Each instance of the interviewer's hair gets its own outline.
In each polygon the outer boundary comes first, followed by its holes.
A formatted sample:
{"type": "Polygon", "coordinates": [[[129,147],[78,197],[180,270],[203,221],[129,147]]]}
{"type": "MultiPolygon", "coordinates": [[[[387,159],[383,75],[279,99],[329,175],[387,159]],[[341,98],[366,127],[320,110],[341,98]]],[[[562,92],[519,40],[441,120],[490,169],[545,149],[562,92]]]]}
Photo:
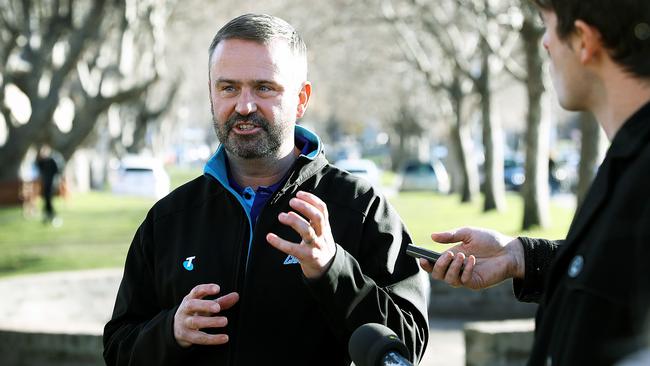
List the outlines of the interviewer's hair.
{"type": "Polygon", "coordinates": [[[262,44],[268,44],[275,40],[281,40],[285,41],[296,56],[304,59],[305,75],[306,73],[306,57],[307,49],[304,42],[296,30],[287,22],[277,17],[265,14],[244,14],[233,19],[221,28],[214,37],[209,47],[209,62],[211,63],[213,54],[215,49],[221,41],[232,39],[250,40],[262,44]]]}
{"type": "Polygon", "coordinates": [[[626,70],[637,77],[646,78],[650,77],[650,0],[532,0],[542,9],[553,11],[557,16],[557,26],[556,30],[560,39],[566,39],[575,29],[574,24],[576,20],[581,20],[598,29],[601,34],[605,46],[609,51],[612,58],[626,70]]]}

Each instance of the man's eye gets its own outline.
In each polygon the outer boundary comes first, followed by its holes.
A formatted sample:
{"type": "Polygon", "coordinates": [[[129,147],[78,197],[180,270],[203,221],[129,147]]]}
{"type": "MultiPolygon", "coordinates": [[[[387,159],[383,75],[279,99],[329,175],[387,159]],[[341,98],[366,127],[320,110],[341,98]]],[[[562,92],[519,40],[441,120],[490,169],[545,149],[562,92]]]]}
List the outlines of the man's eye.
{"type": "Polygon", "coordinates": [[[223,92],[228,93],[232,93],[236,91],[235,87],[229,85],[227,86],[223,86],[219,89],[223,92]]]}
{"type": "Polygon", "coordinates": [[[262,92],[268,92],[272,90],[269,86],[263,85],[262,85],[258,87],[258,90],[262,92]]]}

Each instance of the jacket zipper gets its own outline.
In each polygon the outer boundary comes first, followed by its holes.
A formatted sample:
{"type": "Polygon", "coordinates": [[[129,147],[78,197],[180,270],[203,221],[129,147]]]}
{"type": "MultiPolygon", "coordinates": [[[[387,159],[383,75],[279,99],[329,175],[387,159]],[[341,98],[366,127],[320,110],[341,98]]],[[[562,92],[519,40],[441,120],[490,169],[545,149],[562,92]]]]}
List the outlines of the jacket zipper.
{"type": "MultiPolygon", "coordinates": [[[[275,205],[284,194],[292,187],[296,185],[295,183],[291,183],[276,191],[272,197],[264,207],[256,219],[255,226],[252,232],[252,236],[250,240],[251,249],[246,256],[245,260],[250,261],[253,254],[253,248],[257,230],[260,227],[256,224],[263,215],[270,207],[275,205]]],[[[237,271],[238,275],[237,280],[242,282],[240,294],[240,310],[237,322],[237,335],[240,335],[242,331],[242,320],[244,317],[244,296],[242,295],[246,287],[247,279],[247,270],[245,269],[243,274],[241,274],[241,265],[244,255],[240,253],[240,258],[237,264],[237,271]]],[[[229,355],[229,365],[237,365],[236,355],[240,352],[234,352],[236,347],[238,348],[239,341],[231,347],[231,355],[229,355]]]]}
{"type": "MultiPolygon", "coordinates": [[[[239,339],[241,331],[245,297],[244,296],[246,281],[246,268],[245,264],[242,271],[242,264],[249,260],[248,256],[252,253],[252,248],[249,254],[248,246],[252,247],[254,234],[250,234],[252,235],[249,239],[246,247],[242,247],[239,252],[235,270],[235,289],[239,289],[240,300],[238,305],[240,308],[239,314],[237,320],[237,331],[232,339],[233,340],[231,345],[227,365],[237,365],[236,355],[239,354],[235,351],[239,346],[239,339]]],[[[245,220],[244,224],[243,233],[247,232],[252,233],[248,226],[250,224],[249,220],[245,220]]]]}

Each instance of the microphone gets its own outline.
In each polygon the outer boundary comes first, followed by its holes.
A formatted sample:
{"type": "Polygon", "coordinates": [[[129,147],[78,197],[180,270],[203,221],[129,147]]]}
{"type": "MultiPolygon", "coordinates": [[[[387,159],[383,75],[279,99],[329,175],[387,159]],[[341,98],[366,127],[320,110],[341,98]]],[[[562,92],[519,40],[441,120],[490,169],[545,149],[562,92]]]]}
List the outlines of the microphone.
{"type": "Polygon", "coordinates": [[[392,330],[385,326],[375,323],[369,323],[361,326],[352,333],[348,346],[349,353],[353,361],[356,366],[414,366],[408,359],[410,355],[406,346],[397,336],[392,330]]]}

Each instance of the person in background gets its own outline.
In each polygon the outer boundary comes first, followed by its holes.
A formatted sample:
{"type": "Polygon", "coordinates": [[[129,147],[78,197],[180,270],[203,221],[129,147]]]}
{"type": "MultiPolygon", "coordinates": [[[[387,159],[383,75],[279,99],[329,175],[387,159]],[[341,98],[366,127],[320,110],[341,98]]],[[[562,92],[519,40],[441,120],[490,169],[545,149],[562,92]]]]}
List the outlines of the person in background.
{"type": "Polygon", "coordinates": [[[470,228],[432,234],[432,240],[442,243],[461,243],[448,250],[434,265],[423,260],[420,265],[436,279],[454,285],[482,290],[512,277],[516,297],[522,301],[539,303],[536,319],[535,338],[528,365],[610,365],[648,347],[650,311],[650,279],[648,261],[650,257],[650,63],[650,0],[536,0],[546,27],[543,44],[550,58],[550,71],[560,104],[566,109],[592,111],[612,143],[584,202],[577,212],[565,240],[555,241],[522,237],[514,238],[489,230],[470,228]]]}
{"type": "Polygon", "coordinates": [[[421,358],[429,335],[426,313],[429,280],[415,260],[404,253],[411,240],[396,211],[371,185],[327,163],[319,136],[295,123],[305,112],[313,88],[307,78],[306,46],[294,28],[282,19],[267,15],[247,14],[233,19],[218,31],[209,49],[209,91],[215,131],[222,145],[204,167],[204,175],[180,187],[154,205],[137,232],[130,247],[112,318],[104,328],[104,357],[107,365],[350,365],[347,344],[353,330],[370,321],[388,326],[405,342],[415,363],[421,358]]]}
{"type": "Polygon", "coordinates": [[[53,204],[53,196],[55,195],[57,187],[57,179],[61,172],[61,167],[53,155],[51,148],[44,144],[38,151],[37,158],[35,163],[39,173],[40,181],[40,190],[43,201],[43,223],[50,223],[55,226],[60,226],[61,222],[60,218],[56,217],[56,213],[53,204]]]}

